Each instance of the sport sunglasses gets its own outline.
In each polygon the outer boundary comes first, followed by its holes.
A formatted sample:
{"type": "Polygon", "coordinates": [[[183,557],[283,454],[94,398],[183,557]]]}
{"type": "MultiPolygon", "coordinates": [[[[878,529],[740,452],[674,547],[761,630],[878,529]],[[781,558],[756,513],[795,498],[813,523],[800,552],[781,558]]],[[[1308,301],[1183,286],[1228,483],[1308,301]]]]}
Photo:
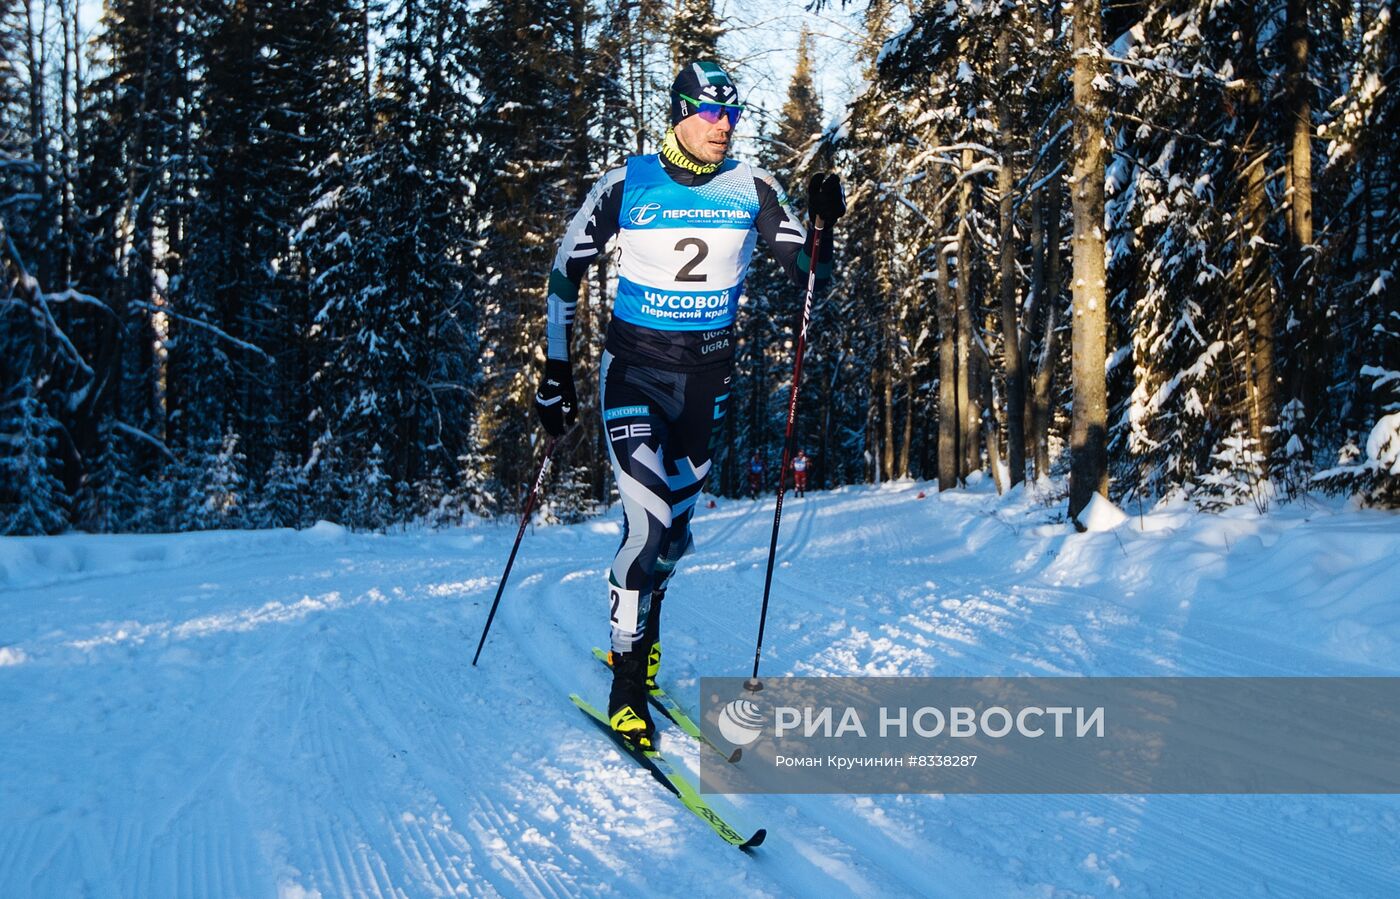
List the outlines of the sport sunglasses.
{"type": "Polygon", "coordinates": [[[696,107],[699,117],[712,124],[717,123],[721,116],[727,116],[731,127],[736,126],[739,119],[745,109],[745,104],[732,104],[698,100],[679,93],[680,98],[696,107]]]}

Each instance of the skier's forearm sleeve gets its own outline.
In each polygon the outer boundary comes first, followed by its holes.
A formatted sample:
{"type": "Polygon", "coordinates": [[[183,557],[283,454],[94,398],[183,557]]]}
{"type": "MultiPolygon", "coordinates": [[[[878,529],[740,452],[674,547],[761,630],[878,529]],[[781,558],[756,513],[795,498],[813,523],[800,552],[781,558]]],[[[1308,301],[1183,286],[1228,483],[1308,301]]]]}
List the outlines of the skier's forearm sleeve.
{"type": "MultiPolygon", "coordinates": [[[[763,240],[794,284],[805,289],[811,267],[811,238],[801,221],[793,212],[783,188],[771,174],[760,169],[756,173],[755,182],[760,201],[760,209],[755,225],[763,240]]],[[[816,289],[821,292],[831,279],[833,252],[830,227],[822,231],[823,239],[819,250],[816,268],[816,289]]]]}
{"type": "Polygon", "coordinates": [[[624,166],[608,172],[596,183],[571,221],[558,249],[548,282],[547,319],[546,330],[548,359],[568,361],[573,321],[580,287],[588,269],[616,233],[623,191],[624,166]]]}

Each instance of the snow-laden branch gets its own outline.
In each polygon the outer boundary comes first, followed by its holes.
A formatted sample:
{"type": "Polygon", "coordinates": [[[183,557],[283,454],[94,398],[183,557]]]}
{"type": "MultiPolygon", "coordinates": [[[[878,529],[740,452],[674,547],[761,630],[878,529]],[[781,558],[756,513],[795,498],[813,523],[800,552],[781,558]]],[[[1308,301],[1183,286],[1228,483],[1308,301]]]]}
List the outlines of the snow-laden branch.
{"type": "Polygon", "coordinates": [[[3,223],[0,221],[0,232],[3,236],[11,258],[18,269],[20,286],[31,295],[34,307],[42,317],[46,329],[59,343],[76,367],[90,379],[94,377],[94,373],[53,316],[44,293],[37,279],[29,273],[23,262],[20,254],[3,223]]]}
{"type": "Polygon", "coordinates": [[[1001,153],[983,144],[975,142],[961,142],[955,144],[934,146],[934,147],[921,148],[921,154],[945,154],[966,149],[970,149],[981,153],[995,160],[998,165],[1002,160],[1001,153]]]}
{"type": "Polygon", "coordinates": [[[1201,135],[1183,131],[1166,126],[1156,122],[1152,122],[1126,112],[1117,111],[1110,113],[1112,118],[1119,118],[1136,123],[1154,130],[1165,132],[1185,139],[1197,141],[1207,146],[1218,149],[1225,149],[1230,146],[1222,141],[1208,138],[1201,135]]]}
{"type": "Polygon", "coordinates": [[[133,308],[162,314],[172,319],[204,329],[233,344],[261,356],[270,363],[275,361],[272,356],[260,347],[231,335],[214,325],[194,317],[174,312],[169,306],[164,306],[143,302],[132,303],[133,308]]]}
{"type": "Polygon", "coordinates": [[[105,303],[93,296],[83,293],[72,288],[46,296],[47,300],[54,303],[67,302],[75,302],[93,306],[110,315],[115,316],[113,310],[105,303]]]}
{"type": "Polygon", "coordinates": [[[0,209],[13,205],[36,202],[42,199],[41,195],[36,193],[18,193],[0,200],[0,209]]]}
{"type": "Polygon", "coordinates": [[[1100,52],[1085,50],[1079,52],[1093,54],[1098,58],[1110,63],[1160,74],[1164,74],[1182,80],[1204,82],[1229,90],[1238,90],[1247,86],[1247,82],[1242,79],[1228,80],[1214,72],[1199,71],[1195,72],[1183,72],[1166,65],[1140,60],[1117,57],[1100,48],[1100,52]]]}
{"type": "Polygon", "coordinates": [[[172,462],[176,460],[174,455],[164,442],[143,430],[119,421],[112,422],[113,430],[120,432],[154,446],[172,462]]]}
{"type": "Polygon", "coordinates": [[[1377,379],[1372,383],[1372,391],[1377,392],[1387,385],[1393,383],[1400,383],[1400,371],[1394,371],[1371,365],[1363,365],[1360,370],[1360,374],[1364,377],[1373,377],[1377,379]]]}
{"type": "Polygon", "coordinates": [[[1028,199],[1033,196],[1045,185],[1062,173],[1066,166],[1067,161],[1062,159],[1055,168],[1022,192],[1020,198],[1016,204],[1016,210],[1028,199]]]}
{"type": "MultiPolygon", "coordinates": [[[[1059,142],[1062,137],[1072,128],[1073,121],[1066,121],[1040,148],[1035,158],[1027,169],[1025,176],[1021,180],[1018,190],[1032,177],[1043,161],[1046,153],[1059,142]]],[[[1039,181],[1031,188],[1030,193],[1037,189],[1050,178],[1054,176],[1054,172],[1039,181]]],[[[1056,168],[1056,172],[1063,168],[1063,162],[1056,168]]]]}
{"type": "Polygon", "coordinates": [[[905,206],[916,215],[927,225],[932,226],[933,222],[924,214],[920,208],[901,192],[887,189],[888,190],[882,190],[881,195],[885,197],[892,197],[905,206]]]}

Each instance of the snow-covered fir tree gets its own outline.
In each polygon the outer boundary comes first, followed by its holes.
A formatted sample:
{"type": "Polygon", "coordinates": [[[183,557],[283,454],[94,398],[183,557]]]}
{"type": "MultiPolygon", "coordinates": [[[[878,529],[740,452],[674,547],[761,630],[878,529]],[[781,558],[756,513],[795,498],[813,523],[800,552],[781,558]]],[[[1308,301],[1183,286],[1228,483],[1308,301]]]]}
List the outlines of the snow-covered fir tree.
{"type": "Polygon", "coordinates": [[[477,243],[472,256],[472,288],[481,323],[480,390],[476,414],[478,435],[490,448],[490,475],[505,509],[514,508],[533,480],[531,439],[537,428],[531,403],[542,358],[543,287],[549,272],[556,243],[576,196],[559,177],[573,141],[581,137],[570,129],[569,37],[573,34],[573,17],[583,14],[578,5],[564,0],[542,0],[484,8],[469,28],[469,68],[479,100],[471,127],[475,144],[469,167],[472,189],[472,227],[477,243]]]}
{"type": "MultiPolygon", "coordinates": [[[[335,123],[348,140],[317,163],[315,193],[305,211],[296,241],[311,264],[309,321],[306,334],[316,369],[310,418],[329,433],[341,458],[365,458],[376,446],[383,477],[335,491],[354,497],[361,489],[387,491],[380,503],[327,511],[366,526],[381,527],[396,515],[414,516],[436,506],[440,497],[418,489],[397,491],[397,485],[444,484],[467,440],[477,325],[464,271],[471,241],[466,230],[466,187],[458,162],[464,157],[467,119],[461,19],[454,4],[440,0],[406,0],[386,8],[388,38],[381,52],[382,73],[372,88],[357,77],[346,81],[344,111],[335,123]],[[365,520],[371,511],[385,520],[365,520]]],[[[363,36],[346,46],[363,46],[363,36]]]]}
{"type": "Polygon", "coordinates": [[[37,395],[30,377],[22,377],[0,400],[0,534],[47,534],[62,531],[67,522],[63,484],[55,472],[58,425],[37,395]]]}
{"type": "MultiPolygon", "coordinates": [[[[91,349],[98,374],[95,415],[114,418],[118,438],[132,442],[124,451],[132,478],[143,484],[147,500],[157,504],[171,448],[170,345],[179,339],[182,326],[172,315],[180,270],[189,251],[189,207],[196,164],[189,146],[201,31],[194,26],[201,12],[196,2],[153,4],[136,0],[116,0],[106,4],[97,46],[102,64],[91,86],[91,158],[85,170],[85,196],[96,204],[88,213],[96,219],[97,253],[84,288],[107,302],[111,315],[91,322],[97,332],[91,349]]],[[[89,440],[81,447],[84,456],[95,456],[100,448],[89,440]]],[[[180,527],[182,516],[177,515],[162,526],[180,527]]],[[[90,439],[100,429],[86,429],[90,439]]]]}
{"type": "Polygon", "coordinates": [[[207,116],[198,146],[207,177],[192,227],[198,274],[185,291],[190,316],[208,325],[185,328],[188,353],[179,353],[178,363],[191,363],[182,373],[179,401],[191,448],[232,430],[242,440],[251,484],[264,484],[280,453],[306,461],[322,425],[313,416],[318,359],[308,338],[314,320],[307,247],[298,241],[317,183],[316,167],[338,154],[353,152],[346,131],[364,122],[365,37],[361,4],[346,0],[316,0],[286,10],[277,4],[246,3],[225,9],[208,44],[206,90],[207,116]]]}
{"type": "Polygon", "coordinates": [[[1331,490],[1359,494],[1364,502],[1400,507],[1400,279],[1396,270],[1400,252],[1400,205],[1394,201],[1400,188],[1400,159],[1392,136],[1400,126],[1400,42],[1395,35],[1395,5],[1388,0],[1350,5],[1344,19],[1347,47],[1351,50],[1346,91],[1329,105],[1324,129],[1326,160],[1324,176],[1339,180],[1348,197],[1344,212],[1337,216],[1349,240],[1340,244],[1350,252],[1333,263],[1330,281],[1336,296],[1334,308],[1340,317],[1342,360],[1329,388],[1342,441],[1335,451],[1335,463],[1317,475],[1317,482],[1331,490]]]}

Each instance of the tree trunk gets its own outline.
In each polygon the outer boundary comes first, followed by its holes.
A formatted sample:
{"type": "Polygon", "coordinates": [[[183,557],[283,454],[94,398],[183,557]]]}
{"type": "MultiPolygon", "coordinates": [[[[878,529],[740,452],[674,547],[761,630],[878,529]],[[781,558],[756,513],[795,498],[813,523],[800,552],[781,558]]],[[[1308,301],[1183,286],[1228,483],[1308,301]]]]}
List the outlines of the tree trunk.
{"type": "MultiPolygon", "coordinates": [[[[1242,59],[1239,74],[1243,85],[1240,102],[1242,140],[1239,152],[1240,189],[1237,276],[1242,315],[1238,313],[1239,347],[1235,353],[1244,357],[1242,382],[1249,433],[1257,448],[1268,458],[1272,428],[1277,422],[1276,377],[1274,361],[1274,290],[1269,255],[1264,243],[1269,215],[1267,185],[1270,150],[1260,136],[1264,119],[1262,89],[1264,75],[1256,58],[1242,59]]],[[[1253,15],[1246,12],[1239,24],[1245,42],[1250,45],[1257,39],[1258,24],[1253,15]]]]}
{"type": "MultiPolygon", "coordinates": [[[[1000,452],[1000,425],[998,417],[998,406],[995,385],[990,357],[979,349],[981,360],[980,370],[982,374],[980,395],[983,401],[983,417],[985,421],[984,430],[988,463],[999,495],[1004,494],[1009,486],[1003,479],[1002,471],[1003,467],[1000,452]]],[[[989,333],[993,325],[989,314],[987,324],[989,333]]]]}
{"type": "Polygon", "coordinates": [[[869,402],[865,404],[865,456],[868,460],[869,481],[875,485],[881,482],[881,471],[879,471],[879,400],[877,399],[879,386],[879,371],[872,370],[869,388],[869,402]]]}
{"type": "Polygon", "coordinates": [[[47,273],[50,231],[48,222],[50,184],[48,126],[45,91],[48,77],[48,3],[39,4],[41,15],[38,23],[34,21],[35,6],[33,2],[25,2],[25,62],[28,76],[29,104],[28,130],[34,191],[38,196],[36,221],[43,222],[34,231],[38,251],[28,262],[34,274],[41,277],[47,273]]]}
{"type": "MultiPolygon", "coordinates": [[[[894,420],[895,416],[894,393],[896,354],[893,322],[888,322],[885,335],[885,369],[881,377],[883,385],[882,460],[882,469],[886,478],[891,479],[897,476],[895,464],[894,420]]],[[[886,321],[894,316],[890,312],[886,321]]]]}
{"type": "MultiPolygon", "coordinates": [[[[1304,0],[1287,0],[1286,13],[1284,60],[1285,121],[1290,133],[1284,136],[1289,149],[1287,165],[1287,242],[1284,257],[1285,288],[1290,302],[1302,324],[1301,344],[1292,354],[1290,395],[1302,400],[1308,412],[1316,412],[1320,404],[1319,386],[1325,382],[1320,366],[1325,357],[1319,337],[1324,323],[1317,321],[1312,287],[1313,253],[1311,126],[1311,88],[1308,80],[1309,44],[1309,4],[1304,0]]],[[[1270,423],[1277,424],[1277,409],[1270,423]]],[[[1271,366],[1269,375],[1277,377],[1271,366]]]]}
{"type": "MultiPolygon", "coordinates": [[[[979,449],[977,439],[978,423],[972,395],[975,383],[973,370],[974,356],[971,342],[973,331],[971,311],[971,241],[969,224],[972,186],[970,180],[964,180],[961,186],[959,203],[957,309],[957,367],[958,375],[956,404],[959,414],[960,480],[965,481],[968,474],[979,467],[979,449]]],[[[971,168],[973,161],[971,149],[963,149],[960,172],[965,173],[971,168]]]]}
{"type": "MultiPolygon", "coordinates": [[[[1013,218],[1012,140],[1008,91],[998,93],[997,110],[1002,158],[998,173],[999,207],[999,270],[1003,351],[1007,390],[1007,436],[1010,473],[1008,487],[1013,487],[1024,479],[1025,467],[1025,377],[1019,339],[1019,322],[1016,298],[1015,260],[1016,252],[1013,218]]],[[[1003,25],[998,38],[999,71],[1010,71],[1010,21],[1003,25]]]]}
{"type": "Polygon", "coordinates": [[[1034,405],[1031,395],[1032,380],[1035,372],[1031,359],[1034,341],[1030,338],[1039,318],[1045,314],[1045,241],[1043,208],[1044,192],[1042,188],[1035,191],[1030,200],[1030,227],[1031,275],[1028,300],[1023,311],[1019,335],[1021,355],[1021,365],[1027,393],[1023,417],[1023,429],[1027,456],[1033,460],[1035,455],[1034,405]]]}
{"type": "Polygon", "coordinates": [[[1076,522],[1096,491],[1107,497],[1106,311],[1105,239],[1104,235],[1105,113],[1093,81],[1098,73],[1098,51],[1102,27],[1099,0],[1080,0],[1073,12],[1073,79],[1074,117],[1071,182],[1073,218],[1072,352],[1074,389],[1071,440],[1072,451],[1069,514],[1076,522]]]}
{"type": "Polygon", "coordinates": [[[362,108],[363,116],[362,133],[367,141],[374,132],[376,125],[374,118],[375,105],[374,100],[373,43],[370,19],[373,0],[362,0],[359,11],[358,34],[362,47],[360,55],[363,61],[362,82],[359,86],[363,89],[362,108]]]}
{"type": "Polygon", "coordinates": [[[1052,398],[1053,375],[1055,363],[1058,356],[1058,297],[1052,297],[1052,302],[1047,308],[1042,349],[1034,382],[1032,432],[1035,443],[1035,474],[1037,478],[1048,477],[1050,472],[1048,432],[1053,419],[1052,398]]]}
{"type": "Polygon", "coordinates": [[[1313,241],[1312,206],[1312,174],[1311,151],[1312,128],[1310,118],[1310,86],[1308,80],[1309,48],[1309,17],[1307,0],[1287,0],[1287,21],[1288,47],[1285,55],[1286,75],[1286,89],[1288,93],[1291,124],[1288,189],[1291,195],[1290,232],[1299,251],[1305,251],[1313,241]]]}
{"type": "Polygon", "coordinates": [[[1265,255],[1254,242],[1258,237],[1262,239],[1267,216],[1266,171],[1267,152],[1247,138],[1244,153],[1249,155],[1243,175],[1244,187],[1239,218],[1241,231],[1240,292],[1247,314],[1240,323],[1246,359],[1245,387],[1248,393],[1248,418],[1251,435],[1260,451],[1269,456],[1271,428],[1277,420],[1274,362],[1274,302],[1269,268],[1265,255]]]}
{"type": "Polygon", "coordinates": [[[1035,472],[1037,478],[1050,476],[1049,431],[1054,419],[1052,406],[1054,370],[1059,358],[1059,342],[1058,321],[1062,282],[1061,273],[1063,257],[1060,249],[1062,216],[1061,207],[1062,200],[1061,179],[1055,178],[1048,186],[1046,197],[1046,237],[1045,316],[1044,337],[1034,382],[1034,420],[1032,432],[1035,443],[1035,472]]]}
{"type": "Polygon", "coordinates": [[[946,248],[940,244],[936,249],[936,285],[938,325],[940,330],[939,347],[939,384],[938,479],[940,491],[950,490],[958,486],[960,473],[959,459],[960,413],[958,402],[958,388],[960,383],[958,321],[949,282],[949,269],[946,248]]]}
{"type": "Polygon", "coordinates": [[[905,397],[902,441],[899,456],[898,476],[902,478],[910,478],[910,458],[912,443],[914,400],[914,378],[912,368],[905,376],[904,381],[905,397]]]}

